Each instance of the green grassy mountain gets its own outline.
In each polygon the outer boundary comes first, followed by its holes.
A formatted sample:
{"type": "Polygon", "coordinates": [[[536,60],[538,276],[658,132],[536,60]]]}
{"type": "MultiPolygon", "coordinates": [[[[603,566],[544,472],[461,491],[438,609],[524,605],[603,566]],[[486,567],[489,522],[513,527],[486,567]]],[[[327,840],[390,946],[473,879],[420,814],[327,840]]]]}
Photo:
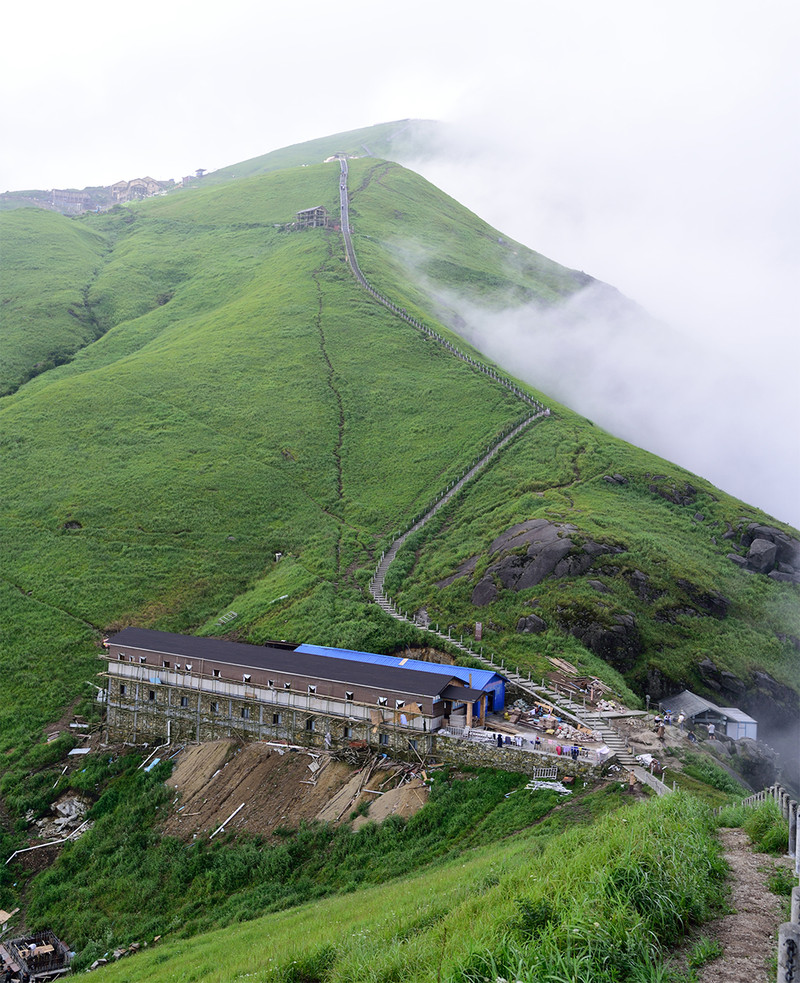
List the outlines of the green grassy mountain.
{"type": "MultiPolygon", "coordinates": [[[[285,638],[388,652],[429,642],[426,632],[392,619],[371,601],[367,586],[381,552],[500,435],[529,412],[512,391],[375,301],[352,277],[338,228],[339,164],[318,162],[338,151],[384,150],[415,133],[388,125],[329,138],[232,167],[188,190],[76,219],[22,208],[0,215],[3,252],[0,429],[0,793],[3,803],[0,845],[10,854],[27,813],[49,803],[68,739],[44,745],[41,730],[76,705],[88,713],[102,634],[128,623],[175,631],[227,634],[251,642],[285,638]],[[298,209],[326,206],[332,226],[302,231],[292,227],[298,209]]],[[[193,979],[318,979],[386,979],[417,965],[415,979],[482,979],[511,974],[531,947],[578,963],[635,935],[625,957],[631,973],[653,956],[650,931],[667,942],[713,907],[706,888],[720,875],[705,818],[681,797],[625,824],[597,825],[591,855],[577,852],[584,829],[561,841],[562,827],[619,807],[614,795],[584,801],[543,828],[501,781],[488,798],[442,785],[443,813],[420,812],[418,841],[397,824],[353,839],[303,832],[280,855],[247,843],[238,851],[191,854],[151,832],[166,799],[158,772],[147,778],[121,761],[93,761],[76,781],[91,792],[121,772],[120,783],[100,807],[94,838],[75,845],[33,892],[30,917],[59,924],[88,954],[147,931],[207,930],[207,907],[225,906],[221,924],[331,892],[330,876],[314,859],[318,853],[345,870],[355,856],[365,884],[380,878],[393,851],[408,848],[408,879],[364,898],[362,911],[389,911],[393,917],[354,917],[351,899],[333,899],[252,925],[276,941],[270,951],[223,962],[214,935],[111,968],[108,978],[193,979]],[[422,837],[449,819],[453,845],[425,857],[435,868],[416,871],[422,837]],[[122,839],[132,855],[125,883],[108,872],[122,839]],[[539,885],[560,880],[565,888],[546,908],[539,885]],[[478,910],[494,912],[473,947],[469,943],[478,910]],[[671,893],[691,910],[644,907],[671,893]],[[600,897],[606,915],[600,936],[592,929],[600,897]],[[473,802],[459,820],[452,795],[473,802]],[[680,880],[690,867],[702,875],[691,887],[680,880]],[[369,968],[379,939],[381,971],[369,968]]],[[[552,410],[526,429],[398,554],[385,585],[400,606],[467,637],[481,621],[485,649],[538,675],[557,654],[605,680],[632,702],[690,684],[721,702],[750,708],[775,739],[798,719],[798,605],[788,559],[775,578],[743,567],[755,524],[789,556],[797,531],[669,463],[616,438],[542,394],[518,385],[552,410]]],[[[453,293],[491,305],[560,302],[595,282],[508,239],[417,175],[376,155],[349,161],[350,213],[359,265],[374,288],[478,362],[490,364],[463,340],[445,299],[453,293]]],[[[0,873],[0,905],[10,909],[14,893],[8,868],[0,873]]],[[[255,949],[249,925],[239,948],[255,949]]]]}
{"type": "MultiPolygon", "coordinates": [[[[524,408],[511,393],[378,305],[354,282],[336,229],[287,231],[298,209],[320,204],[337,216],[338,163],[283,169],[76,219],[24,210],[1,216],[14,303],[4,305],[9,388],[48,353],[73,347],[72,361],[38,375],[0,403],[3,450],[2,497],[4,657],[14,698],[2,707],[8,736],[29,719],[16,701],[31,702],[21,664],[47,665],[49,697],[29,721],[54,719],[91,673],[92,641],[114,624],[137,623],[178,630],[217,631],[220,613],[237,610],[237,636],[254,640],[283,636],[387,651],[420,637],[370,605],[364,588],[379,552],[505,428],[522,417],[524,408]],[[72,321],[86,329],[64,340],[72,321]]],[[[387,584],[407,611],[425,607],[433,621],[468,635],[481,620],[487,648],[537,673],[556,652],[621,685],[620,672],[639,694],[658,695],[681,683],[739,687],[727,705],[771,699],[785,723],[797,711],[796,586],[744,571],[728,559],[744,524],[776,522],[676,467],[626,444],[552,402],[553,415],[531,427],[399,558],[387,584]],[[519,590],[489,556],[492,541],[517,523],[547,519],[579,554],[587,541],[602,549],[591,566],[519,590]],[[517,631],[521,620],[535,613],[545,625],[539,635],[517,631]],[[486,577],[496,583],[490,601],[476,603],[474,589],[486,577]]],[[[590,280],[511,242],[416,175],[393,163],[367,158],[351,162],[349,188],[356,249],[363,272],[381,293],[467,349],[437,318],[439,292],[556,304],[590,280]]]]}

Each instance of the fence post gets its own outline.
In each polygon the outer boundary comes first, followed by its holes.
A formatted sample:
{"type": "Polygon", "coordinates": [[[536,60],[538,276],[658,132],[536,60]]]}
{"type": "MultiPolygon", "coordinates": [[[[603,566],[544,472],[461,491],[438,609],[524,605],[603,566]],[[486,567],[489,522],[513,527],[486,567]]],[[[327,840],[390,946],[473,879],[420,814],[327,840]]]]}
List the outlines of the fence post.
{"type": "Polygon", "coordinates": [[[796,979],[800,973],[800,923],[785,923],[780,925],[779,932],[778,969],[777,979],[780,983],[796,979]]]}
{"type": "Polygon", "coordinates": [[[789,827],[788,850],[790,856],[796,860],[797,852],[797,817],[798,803],[794,800],[789,801],[789,827]]]}

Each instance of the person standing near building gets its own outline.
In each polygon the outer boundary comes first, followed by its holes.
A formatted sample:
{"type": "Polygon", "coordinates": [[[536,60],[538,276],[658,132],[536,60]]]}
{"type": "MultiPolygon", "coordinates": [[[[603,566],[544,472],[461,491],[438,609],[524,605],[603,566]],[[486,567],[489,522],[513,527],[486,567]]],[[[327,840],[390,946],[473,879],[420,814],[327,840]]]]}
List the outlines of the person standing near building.
{"type": "Polygon", "coordinates": [[[708,724],[708,732],[709,740],[715,740],[715,725],[713,722],[708,724]]]}

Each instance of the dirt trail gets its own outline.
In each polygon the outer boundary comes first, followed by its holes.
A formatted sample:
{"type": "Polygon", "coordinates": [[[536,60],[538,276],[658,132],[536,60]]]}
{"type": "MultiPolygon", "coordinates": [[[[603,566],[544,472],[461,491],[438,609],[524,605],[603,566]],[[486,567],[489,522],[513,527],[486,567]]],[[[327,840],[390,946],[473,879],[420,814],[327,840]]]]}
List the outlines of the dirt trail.
{"type": "Polygon", "coordinates": [[[164,831],[188,841],[204,831],[214,831],[243,803],[242,808],[226,826],[225,831],[269,835],[281,826],[297,827],[302,820],[346,821],[364,800],[371,805],[366,817],[378,821],[393,813],[409,817],[427,799],[427,790],[410,781],[395,793],[388,791],[393,781],[387,781],[393,769],[377,762],[360,770],[312,749],[299,751],[279,748],[262,743],[249,743],[240,747],[233,741],[222,740],[189,747],[180,753],[170,783],[178,792],[164,831]],[[373,788],[386,781],[386,794],[378,796],[363,791],[365,784],[373,788]]]}
{"type": "Polygon", "coordinates": [[[777,930],[784,917],[785,899],[770,892],[767,886],[769,875],[776,866],[790,868],[789,858],[777,858],[752,851],[747,834],[742,829],[723,829],[720,834],[727,860],[731,867],[731,892],[730,902],[733,912],[703,927],[702,935],[717,939],[723,947],[723,955],[696,972],[698,983],[764,983],[773,979],[769,969],[770,961],[777,953],[777,930]]]}

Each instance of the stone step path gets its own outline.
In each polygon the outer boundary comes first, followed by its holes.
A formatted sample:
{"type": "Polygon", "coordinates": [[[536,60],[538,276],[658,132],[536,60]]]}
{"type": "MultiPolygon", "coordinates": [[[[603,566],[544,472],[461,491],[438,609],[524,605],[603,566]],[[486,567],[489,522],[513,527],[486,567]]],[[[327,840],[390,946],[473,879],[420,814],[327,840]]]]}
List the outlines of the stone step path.
{"type": "Polygon", "coordinates": [[[489,668],[499,671],[517,688],[534,700],[542,700],[552,704],[558,715],[599,733],[620,764],[635,771],[640,779],[651,785],[654,780],[667,792],[668,789],[642,769],[628,750],[624,739],[598,715],[587,714],[586,710],[567,697],[533,683],[529,675],[527,680],[517,672],[497,666],[467,645],[425,624],[420,624],[415,617],[400,611],[383,590],[385,577],[392,562],[408,537],[420,529],[507,445],[518,434],[536,420],[550,415],[550,410],[521,390],[509,379],[501,376],[493,369],[454,347],[450,342],[381,295],[370,285],[360,268],[355,254],[349,218],[348,169],[346,156],[338,154],[340,165],[340,206],[341,226],[348,262],[356,279],[372,296],[396,315],[435,339],[454,354],[515,393],[528,407],[529,415],[494,443],[480,459],[457,481],[441,493],[436,502],[403,533],[395,538],[388,549],[383,552],[368,589],[374,601],[389,615],[397,620],[407,622],[429,631],[464,653],[482,662],[489,668]]]}

